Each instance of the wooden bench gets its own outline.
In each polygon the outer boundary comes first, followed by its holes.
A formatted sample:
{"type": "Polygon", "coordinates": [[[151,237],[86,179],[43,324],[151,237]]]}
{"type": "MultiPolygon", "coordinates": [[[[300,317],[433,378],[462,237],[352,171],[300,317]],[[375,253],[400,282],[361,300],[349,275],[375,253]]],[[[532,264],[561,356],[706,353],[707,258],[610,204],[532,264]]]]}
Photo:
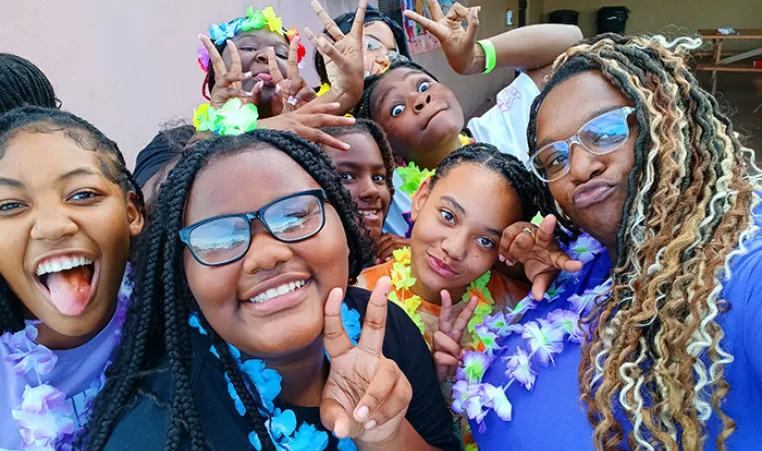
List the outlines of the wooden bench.
{"type": "Polygon", "coordinates": [[[737,29],[734,34],[719,34],[717,30],[699,30],[702,39],[712,41],[713,45],[713,63],[709,64],[697,64],[697,70],[712,72],[712,94],[716,94],[717,84],[717,72],[729,72],[762,73],[762,67],[755,67],[751,64],[739,62],[755,56],[762,55],[762,47],[740,53],[726,58],[722,58],[722,54],[723,42],[727,40],[758,40],[762,41],[762,29],[737,29]]]}

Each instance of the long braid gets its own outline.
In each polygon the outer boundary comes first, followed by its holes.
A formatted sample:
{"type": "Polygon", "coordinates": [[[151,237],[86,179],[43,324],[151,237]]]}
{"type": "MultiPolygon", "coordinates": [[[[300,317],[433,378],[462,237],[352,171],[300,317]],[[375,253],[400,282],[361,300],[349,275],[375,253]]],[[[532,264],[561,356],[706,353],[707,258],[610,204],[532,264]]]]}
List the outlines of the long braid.
{"type": "MultiPolygon", "coordinates": [[[[628,438],[631,447],[678,449],[701,449],[707,430],[706,422],[714,410],[724,425],[715,446],[725,450],[725,441],[736,425],[721,409],[721,402],[730,389],[723,377],[723,366],[733,358],[719,346],[724,333],[716,321],[717,313],[728,305],[720,298],[724,281],[730,278],[729,261],[743,251],[743,243],[757,233],[750,214],[759,201],[753,194],[759,187],[760,173],[734,135],[729,120],[719,110],[716,100],[700,87],[681,54],[699,44],[693,39],[679,39],[668,43],[663,37],[644,38],[603,35],[569,49],[556,61],[550,80],[532,107],[528,135],[531,152],[537,149],[537,113],[547,93],[560,83],[577,74],[597,69],[635,105],[639,131],[635,145],[634,166],[628,177],[628,193],[618,234],[613,290],[590,317],[598,320],[590,341],[584,348],[579,373],[582,400],[588,404],[588,417],[594,428],[593,440],[598,450],[618,447],[624,431],[614,412],[623,410],[634,429],[628,438]]],[[[539,203],[542,214],[555,213],[566,228],[576,229],[545,189],[539,203]]]]}
{"type": "Polygon", "coordinates": [[[60,103],[56,97],[51,83],[42,71],[31,62],[21,57],[12,54],[0,53],[0,114],[7,112],[15,108],[27,105],[32,105],[49,108],[60,108],[60,103]]]}
{"type": "MultiPolygon", "coordinates": [[[[87,439],[87,449],[103,450],[117,422],[133,397],[139,394],[147,376],[164,369],[156,367],[164,356],[172,378],[174,395],[171,404],[170,426],[165,443],[166,449],[177,449],[186,434],[190,436],[191,448],[196,451],[208,448],[190,379],[192,353],[187,322],[189,313],[197,308],[187,283],[183,263],[183,246],[177,235],[183,224],[183,212],[195,179],[199,171],[215,158],[245,151],[254,151],[268,145],[287,154],[315,179],[327,194],[327,200],[338,212],[345,230],[349,249],[349,277],[354,280],[362,269],[362,263],[369,258],[370,248],[354,219],[352,204],[329,160],[317,146],[289,133],[271,130],[258,130],[238,137],[216,137],[201,143],[181,158],[162,186],[147,228],[137,250],[140,259],[136,272],[136,287],[123,334],[126,338],[107,373],[107,382],[96,401],[87,439]]],[[[246,407],[264,449],[274,449],[264,425],[264,419],[251,417],[259,412],[259,398],[254,384],[235,368],[216,334],[210,334],[235,387],[246,407]]]]}

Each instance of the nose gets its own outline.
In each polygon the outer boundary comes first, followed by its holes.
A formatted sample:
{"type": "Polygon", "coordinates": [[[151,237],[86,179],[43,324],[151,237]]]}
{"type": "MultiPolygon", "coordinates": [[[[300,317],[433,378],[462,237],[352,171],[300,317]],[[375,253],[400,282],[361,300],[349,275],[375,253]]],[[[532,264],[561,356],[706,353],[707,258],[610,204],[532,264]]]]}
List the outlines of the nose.
{"type": "Polygon", "coordinates": [[[605,171],[606,167],[604,160],[606,156],[596,155],[589,152],[577,143],[572,143],[570,147],[569,166],[569,174],[573,181],[580,183],[584,183],[594,178],[599,176],[605,171]]]}
{"type": "Polygon", "coordinates": [[[468,235],[467,231],[454,230],[452,234],[445,238],[442,242],[442,248],[449,258],[456,261],[463,261],[467,255],[468,235]]]}
{"type": "Polygon", "coordinates": [[[420,93],[418,92],[411,93],[408,100],[412,105],[413,110],[417,113],[421,112],[427,105],[431,103],[432,98],[428,90],[420,93]]]}
{"type": "Polygon", "coordinates": [[[59,213],[41,213],[36,220],[31,231],[31,237],[36,240],[57,241],[72,235],[76,234],[79,229],[78,225],[67,216],[59,213]]]}
{"type": "Polygon", "coordinates": [[[293,253],[288,243],[282,242],[273,237],[258,220],[251,225],[252,234],[250,247],[243,259],[243,268],[246,273],[253,274],[259,271],[263,271],[274,269],[278,264],[286,262],[293,258],[293,253]]]}
{"type": "Polygon", "coordinates": [[[364,201],[370,203],[374,203],[380,198],[380,194],[379,187],[371,178],[368,177],[361,179],[359,189],[359,198],[364,201]]]}
{"type": "Polygon", "coordinates": [[[267,64],[268,64],[268,48],[266,47],[256,51],[254,58],[258,63],[267,64]]]}

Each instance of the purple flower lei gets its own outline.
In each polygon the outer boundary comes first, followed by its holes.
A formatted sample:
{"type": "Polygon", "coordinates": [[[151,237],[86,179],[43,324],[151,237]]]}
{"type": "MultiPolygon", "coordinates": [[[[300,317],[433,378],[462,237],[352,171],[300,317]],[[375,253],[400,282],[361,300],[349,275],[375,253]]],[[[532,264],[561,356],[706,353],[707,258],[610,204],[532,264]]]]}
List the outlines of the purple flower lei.
{"type": "MultiPolygon", "coordinates": [[[[494,346],[487,348],[484,352],[470,351],[465,354],[462,366],[458,369],[452,395],[453,403],[451,407],[453,411],[477,422],[480,434],[486,432],[486,425],[483,421],[489,412],[494,411],[503,421],[512,421],[512,405],[504,393],[515,381],[531,392],[536,380],[538,366],[547,367],[554,364],[554,356],[563,351],[565,341],[581,344],[589,332],[589,326],[585,324],[579,325],[579,319],[589,314],[597,298],[609,292],[613,281],[609,279],[602,284],[579,295],[574,295],[567,298],[572,307],[568,309],[556,309],[547,314],[545,318],[523,324],[514,324],[528,311],[536,308],[540,303],[527,296],[509,313],[499,312],[485,318],[482,324],[484,334],[493,337],[494,346]],[[519,334],[525,341],[525,345],[517,347],[515,353],[506,357],[496,358],[495,351],[503,349],[496,344],[512,334],[519,334]],[[499,361],[503,363],[507,380],[504,385],[498,387],[481,382],[488,369],[499,361]]],[[[589,262],[605,248],[587,234],[583,234],[565,250],[573,257],[589,262]]],[[[552,303],[566,290],[565,283],[576,278],[573,273],[562,273],[546,294],[542,301],[552,303]]]]}
{"type": "MultiPolygon", "coordinates": [[[[37,325],[41,322],[37,320],[26,320],[24,329],[15,333],[7,332],[0,336],[0,340],[9,346],[11,353],[3,359],[15,375],[23,378],[30,372],[36,373],[38,386],[25,385],[21,404],[11,411],[12,416],[16,422],[22,439],[22,450],[72,450],[75,440],[83,430],[75,428],[74,413],[71,405],[67,400],[67,394],[49,384],[43,383],[44,376],[50,373],[56,365],[58,358],[56,354],[45,346],[36,342],[38,334],[37,325]]],[[[117,306],[114,316],[115,325],[112,339],[116,349],[121,339],[121,330],[126,314],[127,307],[133,288],[131,267],[128,263],[117,298],[117,306]]],[[[91,386],[99,390],[106,381],[102,373],[91,386]]],[[[103,370],[104,374],[111,361],[107,361],[103,370]]]]}

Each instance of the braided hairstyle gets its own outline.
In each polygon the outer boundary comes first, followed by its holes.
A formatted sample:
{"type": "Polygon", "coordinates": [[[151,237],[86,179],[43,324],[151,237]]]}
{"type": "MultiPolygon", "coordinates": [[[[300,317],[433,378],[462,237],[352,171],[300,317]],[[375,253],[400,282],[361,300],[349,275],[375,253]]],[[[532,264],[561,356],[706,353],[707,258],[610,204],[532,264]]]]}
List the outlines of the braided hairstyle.
{"type": "Polygon", "coordinates": [[[0,53],[0,114],[25,105],[33,105],[50,108],[60,108],[60,102],[56,97],[51,83],[42,71],[30,61],[16,55],[5,53],[0,53]]]}
{"type": "Polygon", "coordinates": [[[360,100],[356,106],[353,114],[356,118],[373,119],[372,103],[372,99],[374,91],[377,86],[379,81],[394,70],[399,69],[412,69],[424,73],[437,82],[439,81],[435,76],[422,66],[409,60],[397,60],[391,64],[388,70],[380,74],[367,77],[364,81],[364,89],[360,100]]]}
{"type": "Polygon", "coordinates": [[[347,126],[332,126],[321,128],[322,131],[331,136],[338,138],[353,134],[364,134],[371,137],[379,147],[386,172],[386,185],[392,197],[394,194],[393,175],[396,167],[394,155],[385,133],[377,123],[366,119],[356,119],[355,125],[347,126]]]}
{"type": "MultiPolygon", "coordinates": [[[[586,402],[596,448],[605,450],[619,446],[625,434],[617,414],[623,412],[633,428],[628,438],[630,448],[703,449],[703,439],[709,433],[706,422],[713,412],[723,421],[715,446],[722,451],[736,424],[720,407],[730,388],[724,377],[724,366],[733,359],[720,345],[724,332],[717,322],[717,313],[728,306],[720,296],[730,260],[743,251],[743,244],[757,232],[750,214],[758,201],[754,191],[759,190],[760,171],[754,165],[754,155],[740,144],[729,120],[720,110],[717,101],[698,84],[682,54],[701,45],[698,39],[680,38],[668,43],[664,37],[628,37],[606,34],[578,44],[557,59],[549,81],[532,106],[528,135],[530,153],[537,149],[537,113],[545,98],[558,84],[580,73],[597,70],[635,105],[639,130],[634,149],[634,165],[628,177],[628,193],[617,235],[617,248],[612,291],[600,301],[588,320],[596,319],[591,339],[584,349],[578,373],[582,400],[586,402]]],[[[542,214],[557,214],[563,227],[575,228],[546,190],[540,206],[542,214]]]]}
{"type": "MultiPolygon", "coordinates": [[[[102,172],[110,181],[120,186],[126,195],[129,191],[136,193],[136,204],[143,214],[143,199],[142,194],[126,165],[124,158],[117,145],[96,128],[88,122],[70,113],[59,110],[34,106],[25,106],[0,116],[0,160],[4,157],[7,146],[19,133],[49,133],[62,132],[84,150],[97,152],[100,158],[102,172]]],[[[22,303],[0,275],[0,334],[9,331],[18,331],[24,327],[22,303]]]]}
{"type": "MultiPolygon", "coordinates": [[[[123,333],[124,341],[107,373],[107,383],[99,394],[89,426],[87,449],[102,450],[121,415],[127,409],[132,398],[140,393],[145,376],[159,371],[159,359],[166,358],[173,383],[170,424],[165,441],[165,449],[179,449],[183,435],[189,435],[192,450],[206,449],[209,445],[205,439],[197,405],[190,383],[190,373],[192,349],[187,321],[190,313],[198,308],[186,280],[183,262],[183,245],[177,235],[183,226],[184,210],[197,173],[217,158],[263,148],[280,150],[289,156],[317,181],[327,195],[327,201],[337,210],[346,233],[349,251],[349,277],[352,284],[370,257],[370,248],[355,220],[353,205],[330,161],[318,146],[287,132],[260,129],[243,135],[232,137],[216,137],[200,143],[181,158],[160,190],[153,218],[149,221],[138,249],[140,257],[135,273],[136,285],[123,333]]],[[[247,415],[265,450],[275,450],[265,426],[266,419],[258,413],[262,404],[254,385],[238,368],[226,344],[207,323],[206,328],[235,389],[246,408],[247,415]]]]}
{"type": "Polygon", "coordinates": [[[502,176],[512,189],[516,191],[521,203],[522,212],[521,221],[529,222],[538,213],[537,203],[540,193],[544,188],[534,176],[528,171],[523,163],[514,156],[502,153],[493,145],[485,143],[475,142],[464,146],[450,154],[438,165],[434,174],[431,178],[429,184],[431,190],[441,178],[445,178],[451,170],[463,164],[474,164],[490,170],[502,176]]]}

